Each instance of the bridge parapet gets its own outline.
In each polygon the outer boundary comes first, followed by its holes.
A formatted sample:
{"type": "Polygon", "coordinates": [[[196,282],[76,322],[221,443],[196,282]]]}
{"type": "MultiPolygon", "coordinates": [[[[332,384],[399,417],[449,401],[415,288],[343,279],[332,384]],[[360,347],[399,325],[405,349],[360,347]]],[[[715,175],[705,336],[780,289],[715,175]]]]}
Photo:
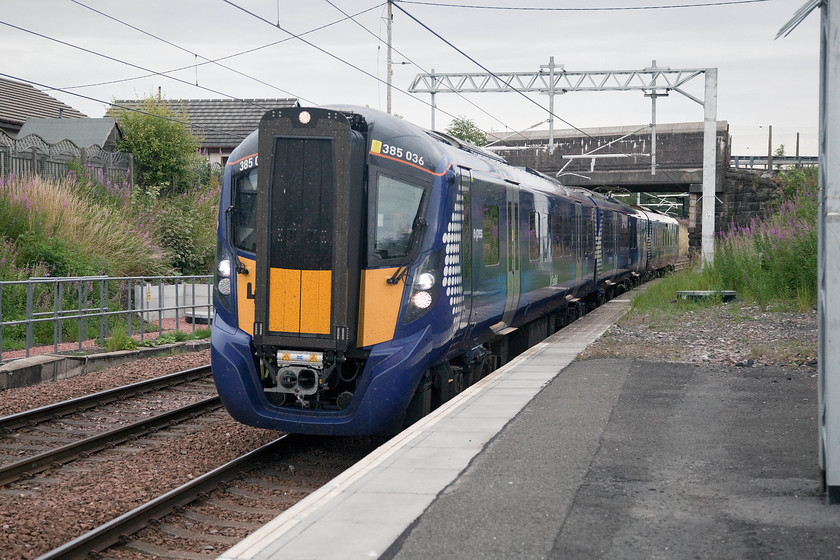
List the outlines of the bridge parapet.
{"type": "MultiPolygon", "coordinates": [[[[650,125],[555,131],[554,148],[548,149],[548,131],[530,131],[508,137],[499,145],[492,145],[488,147],[514,165],[530,167],[551,176],[556,176],[565,184],[590,188],[607,185],[618,187],[634,192],[688,192],[690,184],[702,184],[703,162],[703,123],[659,124],[656,128],[656,170],[651,167],[653,149],[650,125]]],[[[717,123],[717,191],[722,189],[725,170],[729,162],[729,128],[726,120],[717,123]]],[[[492,143],[498,139],[491,133],[487,138],[492,143]]]]}

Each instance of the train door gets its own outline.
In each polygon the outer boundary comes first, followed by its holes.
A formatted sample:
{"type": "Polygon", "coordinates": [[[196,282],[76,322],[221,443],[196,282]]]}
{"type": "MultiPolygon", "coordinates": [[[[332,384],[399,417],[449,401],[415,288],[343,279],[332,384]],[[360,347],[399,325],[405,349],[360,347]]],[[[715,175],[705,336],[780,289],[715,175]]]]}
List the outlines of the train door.
{"type": "Polygon", "coordinates": [[[508,180],[507,189],[506,219],[507,225],[507,261],[506,294],[505,308],[502,321],[508,327],[512,322],[518,305],[521,288],[520,253],[520,244],[519,231],[520,227],[519,204],[519,184],[508,180]]]}
{"type": "Polygon", "coordinates": [[[574,229],[575,233],[573,239],[573,248],[575,260],[575,285],[578,286],[582,283],[583,269],[582,265],[584,248],[587,237],[583,227],[584,221],[582,218],[582,206],[580,202],[576,202],[574,206],[574,229]]]}
{"type": "Polygon", "coordinates": [[[460,167],[458,181],[459,182],[455,208],[457,213],[460,208],[462,223],[460,245],[460,256],[463,297],[463,308],[457,328],[462,331],[465,338],[469,337],[469,332],[474,321],[472,307],[473,297],[473,271],[482,266],[481,255],[473,253],[472,199],[471,192],[472,174],[469,168],[460,167]]]}

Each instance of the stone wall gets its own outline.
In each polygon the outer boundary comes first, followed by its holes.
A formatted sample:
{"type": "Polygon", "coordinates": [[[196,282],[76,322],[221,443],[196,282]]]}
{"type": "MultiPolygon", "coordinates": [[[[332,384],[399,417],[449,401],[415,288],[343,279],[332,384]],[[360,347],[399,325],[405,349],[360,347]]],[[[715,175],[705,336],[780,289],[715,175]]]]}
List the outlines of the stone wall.
{"type": "MultiPolygon", "coordinates": [[[[723,189],[718,189],[715,214],[716,233],[729,232],[733,227],[749,225],[753,219],[762,218],[773,210],[781,195],[781,188],[773,173],[758,173],[731,168],[726,169],[723,189]]],[[[701,222],[699,218],[702,214],[702,185],[692,185],[691,190],[689,224],[697,223],[696,227],[689,226],[689,246],[691,250],[699,251],[701,244],[701,222]],[[695,212],[698,220],[692,219],[695,212]]]]}

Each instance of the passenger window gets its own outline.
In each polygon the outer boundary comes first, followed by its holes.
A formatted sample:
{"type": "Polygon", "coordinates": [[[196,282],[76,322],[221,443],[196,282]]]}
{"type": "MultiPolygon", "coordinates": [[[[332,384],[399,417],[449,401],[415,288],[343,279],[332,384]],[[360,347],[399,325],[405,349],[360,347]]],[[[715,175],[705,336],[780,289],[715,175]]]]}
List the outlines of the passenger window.
{"type": "Polygon", "coordinates": [[[549,229],[551,237],[551,248],[552,260],[562,256],[562,217],[555,215],[549,215],[549,229]]]}
{"type": "Polygon", "coordinates": [[[529,257],[530,261],[538,261],[540,258],[540,224],[539,215],[535,212],[531,212],[529,216],[529,257]]]}
{"type": "Polygon", "coordinates": [[[495,265],[499,264],[499,210],[498,206],[487,206],[483,208],[483,246],[484,262],[485,266],[495,265]]]}

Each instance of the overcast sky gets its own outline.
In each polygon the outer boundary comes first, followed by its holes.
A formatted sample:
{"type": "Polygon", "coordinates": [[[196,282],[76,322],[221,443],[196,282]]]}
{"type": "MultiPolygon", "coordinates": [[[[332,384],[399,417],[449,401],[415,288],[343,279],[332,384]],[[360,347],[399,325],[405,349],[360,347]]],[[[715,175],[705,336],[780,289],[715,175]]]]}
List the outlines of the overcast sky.
{"type": "MultiPolygon", "coordinates": [[[[55,89],[48,93],[92,117],[102,117],[110,100],[142,98],[160,90],[165,98],[260,98],[299,97],[302,104],[354,104],[386,109],[385,65],[385,3],[378,0],[121,0],[0,0],[0,73],[95,99],[90,101],[55,89]],[[221,61],[228,69],[201,62],[253,50],[221,61]],[[298,34],[340,21],[304,36],[309,45],[283,31],[298,34]],[[185,70],[148,77],[149,71],[162,73],[178,68],[185,70]],[[351,21],[342,13],[353,14],[368,10],[351,21]]],[[[772,0],[735,4],[716,0],[422,0],[402,1],[399,7],[493,72],[535,72],[552,57],[569,71],[642,70],[652,64],[673,69],[718,68],[718,119],[729,122],[737,154],[766,154],[768,147],[767,126],[773,126],[773,147],[783,144],[793,154],[796,132],[801,132],[801,153],[816,156],[819,71],[819,10],[813,13],[787,37],[774,40],[776,33],[793,15],[805,0],[772,0]],[[454,6],[547,7],[571,10],[480,9],[454,6]],[[659,6],[683,6],[715,3],[723,5],[653,9],[659,6]]],[[[394,63],[393,111],[422,126],[430,127],[429,95],[404,93],[419,72],[484,72],[481,68],[395,7],[393,29],[394,63]]],[[[546,119],[547,96],[528,94],[536,104],[514,93],[498,94],[438,94],[436,128],[444,130],[453,116],[466,116],[488,131],[522,130],[546,119]]],[[[651,103],[639,92],[605,93],[572,92],[555,98],[555,113],[576,128],[643,125],[651,122],[651,103]]],[[[704,109],[697,103],[675,93],[657,102],[657,123],[702,122],[704,109]]],[[[702,99],[704,82],[701,75],[686,89],[702,99]]]]}

